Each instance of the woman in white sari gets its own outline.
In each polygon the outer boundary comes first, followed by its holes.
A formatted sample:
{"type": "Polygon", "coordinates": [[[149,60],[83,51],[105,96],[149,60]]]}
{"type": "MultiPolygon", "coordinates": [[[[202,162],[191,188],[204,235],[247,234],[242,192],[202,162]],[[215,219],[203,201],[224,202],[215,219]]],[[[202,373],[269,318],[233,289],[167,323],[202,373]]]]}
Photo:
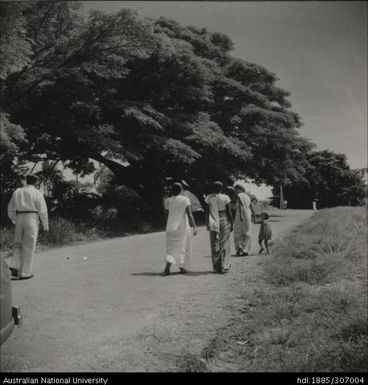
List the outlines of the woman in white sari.
{"type": "Polygon", "coordinates": [[[245,256],[249,255],[251,248],[251,229],[252,213],[254,216],[253,206],[252,208],[251,200],[249,196],[241,185],[234,186],[237,193],[236,213],[234,223],[234,240],[236,252],[236,255],[241,256],[245,256]]]}
{"type": "Polygon", "coordinates": [[[170,274],[170,268],[172,264],[178,265],[181,273],[183,274],[187,272],[190,266],[192,251],[192,234],[191,227],[193,227],[193,235],[197,235],[196,226],[191,209],[191,203],[188,197],[181,195],[182,187],[180,183],[174,183],[171,189],[172,195],[167,202],[167,209],[168,213],[166,229],[166,266],[164,272],[165,276],[170,274]]]}

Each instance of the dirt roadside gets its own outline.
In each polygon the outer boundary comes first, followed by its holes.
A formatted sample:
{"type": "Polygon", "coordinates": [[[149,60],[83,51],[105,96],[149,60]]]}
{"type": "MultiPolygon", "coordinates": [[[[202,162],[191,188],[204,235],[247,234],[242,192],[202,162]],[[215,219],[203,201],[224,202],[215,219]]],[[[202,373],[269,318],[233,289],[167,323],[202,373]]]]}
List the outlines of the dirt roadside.
{"type": "MultiPolygon", "coordinates": [[[[193,355],[198,355],[215,336],[218,329],[231,324],[237,301],[244,301],[239,296],[240,289],[244,294],[244,287],[249,288],[249,294],[258,284],[256,278],[262,263],[268,256],[232,257],[232,271],[226,275],[216,275],[212,273],[207,230],[201,227],[193,245],[194,251],[192,273],[185,275],[173,274],[167,277],[163,276],[164,233],[155,233],[121,238],[77,246],[50,250],[40,253],[36,257],[34,270],[35,278],[29,281],[13,281],[14,300],[22,309],[24,316],[23,324],[1,348],[1,372],[20,372],[25,371],[42,372],[175,372],[183,370],[183,362],[193,355]]],[[[273,232],[277,238],[312,215],[311,211],[287,210],[272,219],[273,232]]],[[[258,249],[256,240],[258,228],[255,224],[253,231],[253,249],[256,253],[258,249]]]]}

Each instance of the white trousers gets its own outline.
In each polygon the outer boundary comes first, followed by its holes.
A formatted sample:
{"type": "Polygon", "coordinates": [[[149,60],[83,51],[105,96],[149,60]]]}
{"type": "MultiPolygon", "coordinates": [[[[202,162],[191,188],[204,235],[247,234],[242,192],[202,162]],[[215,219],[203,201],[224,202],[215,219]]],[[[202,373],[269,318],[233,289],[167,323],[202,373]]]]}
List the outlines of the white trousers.
{"type": "Polygon", "coordinates": [[[14,252],[8,263],[9,267],[13,268],[19,271],[19,276],[28,276],[32,274],[32,263],[38,235],[39,227],[39,217],[37,213],[23,213],[16,216],[14,243],[14,252]]]}

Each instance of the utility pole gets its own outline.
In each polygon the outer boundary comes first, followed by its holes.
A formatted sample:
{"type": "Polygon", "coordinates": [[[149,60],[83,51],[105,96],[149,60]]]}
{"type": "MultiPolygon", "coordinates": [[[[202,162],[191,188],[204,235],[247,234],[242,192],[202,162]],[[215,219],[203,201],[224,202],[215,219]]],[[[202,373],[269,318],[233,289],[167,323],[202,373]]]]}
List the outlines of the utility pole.
{"type": "Polygon", "coordinates": [[[283,207],[283,203],[284,201],[283,194],[283,189],[281,184],[280,186],[280,195],[279,193],[280,197],[280,208],[282,211],[283,207]]]}

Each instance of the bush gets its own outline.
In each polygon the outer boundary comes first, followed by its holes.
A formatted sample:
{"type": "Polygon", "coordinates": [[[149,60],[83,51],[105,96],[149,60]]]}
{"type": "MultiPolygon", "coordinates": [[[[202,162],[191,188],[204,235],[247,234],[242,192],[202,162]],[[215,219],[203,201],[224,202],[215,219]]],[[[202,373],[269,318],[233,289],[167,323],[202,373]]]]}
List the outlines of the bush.
{"type": "Polygon", "coordinates": [[[102,200],[106,207],[111,207],[117,210],[117,215],[123,218],[135,216],[147,210],[147,205],[137,193],[133,190],[123,185],[115,185],[111,184],[106,186],[102,193],[102,200]]]}
{"type": "Polygon", "coordinates": [[[11,248],[12,250],[14,235],[14,227],[9,227],[1,226],[0,230],[1,250],[4,251],[9,251],[11,248]]]}
{"type": "Polygon", "coordinates": [[[76,225],[70,221],[63,218],[56,218],[54,219],[50,219],[49,224],[49,233],[40,232],[39,239],[39,243],[43,245],[52,246],[58,246],[70,244],[77,241],[81,241],[85,239],[85,238],[77,229],[76,225]]]}

